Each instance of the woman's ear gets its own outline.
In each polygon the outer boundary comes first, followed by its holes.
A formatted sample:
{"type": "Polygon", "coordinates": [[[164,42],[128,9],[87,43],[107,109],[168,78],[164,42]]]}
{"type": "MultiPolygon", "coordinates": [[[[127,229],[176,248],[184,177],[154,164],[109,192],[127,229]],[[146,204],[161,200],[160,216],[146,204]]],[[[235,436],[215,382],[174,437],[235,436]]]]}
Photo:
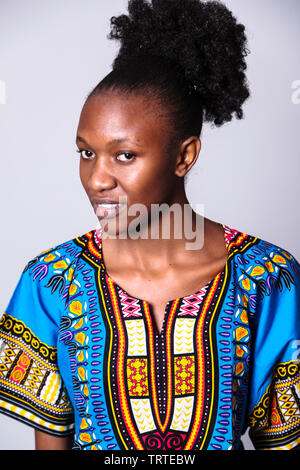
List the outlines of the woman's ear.
{"type": "Polygon", "coordinates": [[[197,137],[193,136],[186,139],[182,144],[178,156],[175,169],[175,174],[180,177],[184,177],[190,170],[197,160],[199,154],[201,149],[201,140],[197,137]]]}

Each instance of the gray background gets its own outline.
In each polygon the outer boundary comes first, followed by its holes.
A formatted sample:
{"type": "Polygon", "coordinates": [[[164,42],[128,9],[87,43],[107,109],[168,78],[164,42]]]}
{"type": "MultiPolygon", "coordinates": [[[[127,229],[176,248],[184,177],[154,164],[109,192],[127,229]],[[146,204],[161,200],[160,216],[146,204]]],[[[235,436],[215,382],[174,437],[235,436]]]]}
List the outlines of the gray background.
{"type": "MultiPolygon", "coordinates": [[[[0,303],[3,313],[26,262],[42,251],[95,228],[97,221],[78,177],[78,155],[75,151],[75,135],[80,111],[87,93],[111,70],[111,65],[118,49],[118,43],[107,40],[110,16],[126,13],[127,0],[0,0],[0,79],[6,84],[6,103],[0,104],[1,196],[1,233],[2,259],[0,303]]],[[[245,107],[245,120],[235,120],[218,129],[205,125],[202,136],[202,149],[197,163],[187,179],[187,193],[192,207],[197,203],[204,203],[204,215],[212,219],[249,234],[257,236],[283,247],[299,259],[299,131],[300,105],[292,102],[293,82],[300,79],[299,55],[300,0],[224,0],[226,4],[246,27],[251,54],[248,58],[248,77],[252,94],[245,107]]],[[[34,448],[33,429],[0,414],[0,449],[30,449],[34,448]]],[[[246,436],[246,448],[253,448],[246,436]]]]}

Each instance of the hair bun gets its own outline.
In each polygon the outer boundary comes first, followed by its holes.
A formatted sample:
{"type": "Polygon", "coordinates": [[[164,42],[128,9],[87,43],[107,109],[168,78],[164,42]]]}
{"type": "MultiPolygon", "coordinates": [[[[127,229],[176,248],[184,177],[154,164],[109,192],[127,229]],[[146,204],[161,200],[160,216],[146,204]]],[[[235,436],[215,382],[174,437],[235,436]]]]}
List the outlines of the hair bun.
{"type": "Polygon", "coordinates": [[[150,3],[145,0],[129,0],[128,7],[128,15],[112,16],[111,21],[111,31],[107,38],[121,40],[121,46],[119,54],[112,65],[115,67],[132,57],[142,52],[152,55],[165,57],[181,65],[187,81],[192,89],[202,97],[204,119],[219,125],[232,119],[232,115],[235,111],[238,118],[242,118],[243,114],[241,107],[243,103],[249,96],[245,73],[246,66],[245,57],[249,52],[246,46],[245,26],[238,23],[227,7],[218,1],[182,0],[154,0],[150,3]]]}

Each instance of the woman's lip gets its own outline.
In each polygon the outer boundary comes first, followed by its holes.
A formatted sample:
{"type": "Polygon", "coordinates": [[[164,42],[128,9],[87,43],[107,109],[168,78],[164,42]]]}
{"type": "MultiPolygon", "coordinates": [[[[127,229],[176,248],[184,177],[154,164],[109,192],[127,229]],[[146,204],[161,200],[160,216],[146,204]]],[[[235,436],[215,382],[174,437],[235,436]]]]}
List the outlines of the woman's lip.
{"type": "Polygon", "coordinates": [[[119,212],[121,208],[121,207],[125,206],[125,204],[113,203],[105,203],[101,204],[97,203],[99,204],[94,204],[94,210],[96,214],[99,219],[106,218],[111,218],[116,216],[119,212]]]}

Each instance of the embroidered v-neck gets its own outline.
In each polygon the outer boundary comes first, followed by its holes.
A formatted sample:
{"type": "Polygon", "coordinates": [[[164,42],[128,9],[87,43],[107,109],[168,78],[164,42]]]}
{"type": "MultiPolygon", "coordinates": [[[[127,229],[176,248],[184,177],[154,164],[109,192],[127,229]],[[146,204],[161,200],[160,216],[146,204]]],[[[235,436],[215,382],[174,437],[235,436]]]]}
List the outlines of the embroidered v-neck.
{"type": "MultiPolygon", "coordinates": [[[[108,275],[103,260],[101,235],[93,231],[92,238],[97,248],[94,254],[97,258],[100,269],[98,279],[101,296],[101,308],[110,333],[107,342],[112,352],[108,360],[108,384],[111,384],[110,395],[114,398],[118,421],[127,420],[132,411],[135,415],[139,433],[132,436],[138,449],[151,447],[152,439],[163,441],[177,439],[189,449],[194,445],[198,434],[194,432],[200,423],[203,430],[207,424],[208,416],[205,412],[212,395],[210,372],[212,357],[210,333],[218,318],[218,306],[223,297],[228,276],[231,251],[234,247],[233,238],[236,234],[228,227],[223,225],[224,240],[228,254],[226,263],[222,270],[202,288],[191,294],[171,300],[166,304],[161,332],[159,332],[151,315],[149,302],[130,295],[108,275]],[[183,405],[187,416],[183,423],[180,410],[183,405]],[[195,427],[189,436],[185,433],[189,426],[195,427]],[[195,413],[195,423],[191,415],[193,408],[195,413]],[[145,408],[147,419],[140,411],[145,408]],[[110,377],[118,377],[117,383],[110,377]]],[[[90,249],[94,249],[91,242],[90,249]]]]}
{"type": "Polygon", "coordinates": [[[208,289],[225,271],[229,261],[229,248],[230,236],[227,235],[230,233],[230,228],[223,224],[219,224],[222,226],[225,246],[227,251],[227,260],[221,271],[218,273],[208,282],[201,288],[194,292],[187,295],[169,300],[165,306],[161,331],[159,331],[152,315],[150,306],[151,302],[131,295],[115,281],[111,278],[106,269],[104,262],[102,243],[101,232],[97,231],[94,232],[95,236],[95,240],[97,244],[101,259],[101,267],[105,277],[106,282],[110,282],[115,288],[118,294],[138,302],[143,305],[145,314],[153,330],[155,336],[162,337],[166,328],[166,323],[170,314],[170,311],[173,310],[175,304],[182,303],[188,304],[187,310],[193,310],[191,305],[194,298],[196,301],[198,311],[199,309],[199,299],[203,298],[208,289]]]}

